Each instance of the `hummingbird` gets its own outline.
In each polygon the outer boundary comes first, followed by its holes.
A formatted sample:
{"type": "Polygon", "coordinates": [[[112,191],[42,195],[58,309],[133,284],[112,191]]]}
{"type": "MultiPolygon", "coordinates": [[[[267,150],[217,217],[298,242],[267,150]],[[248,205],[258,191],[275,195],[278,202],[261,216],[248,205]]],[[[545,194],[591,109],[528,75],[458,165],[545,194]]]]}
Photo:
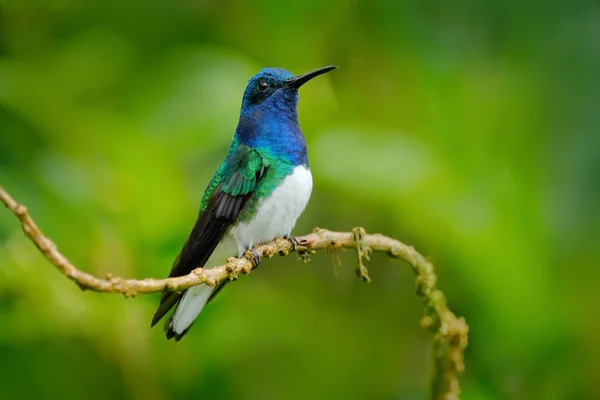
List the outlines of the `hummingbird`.
{"type": "MultiPolygon", "coordinates": [[[[253,255],[253,261],[255,266],[261,261],[252,246],[281,237],[294,241],[290,234],[297,220],[306,207],[312,192],[312,177],[309,166],[306,142],[299,125],[297,107],[299,99],[298,90],[305,83],[318,76],[336,69],[336,66],[326,66],[298,76],[279,68],[265,68],[249,80],[243,96],[239,120],[227,155],[207,187],[201,201],[199,214],[190,233],[172,267],[169,277],[185,276],[197,267],[220,265],[228,256],[242,257],[249,249],[253,255]]],[[[202,310],[224,287],[226,281],[214,287],[202,284],[190,288],[181,293],[166,291],[161,294],[160,303],[150,325],[153,326],[175,306],[174,311],[165,324],[166,337],[178,341],[186,334],[202,310]]]]}

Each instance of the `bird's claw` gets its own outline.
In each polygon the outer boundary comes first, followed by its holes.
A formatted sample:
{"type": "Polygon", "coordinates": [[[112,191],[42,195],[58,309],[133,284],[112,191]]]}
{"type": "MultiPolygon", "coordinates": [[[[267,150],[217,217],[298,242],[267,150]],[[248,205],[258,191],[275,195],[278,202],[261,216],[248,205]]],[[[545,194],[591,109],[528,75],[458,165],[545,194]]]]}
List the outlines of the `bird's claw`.
{"type": "Polygon", "coordinates": [[[248,250],[250,252],[251,256],[251,260],[253,263],[253,268],[257,268],[261,262],[259,254],[253,249],[252,248],[248,250]]]}
{"type": "Polygon", "coordinates": [[[297,248],[299,243],[297,239],[294,237],[288,237],[289,242],[290,240],[291,246],[291,252],[296,251],[297,248]]]}

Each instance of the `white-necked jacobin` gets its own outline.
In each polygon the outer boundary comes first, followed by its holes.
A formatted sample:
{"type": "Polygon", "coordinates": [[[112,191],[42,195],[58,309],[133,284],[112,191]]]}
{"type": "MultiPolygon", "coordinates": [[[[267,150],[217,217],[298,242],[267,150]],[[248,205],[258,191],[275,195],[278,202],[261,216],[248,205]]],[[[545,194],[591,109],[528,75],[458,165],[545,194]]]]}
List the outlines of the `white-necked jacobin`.
{"type": "MultiPolygon", "coordinates": [[[[239,121],[227,156],[208,185],[201,200],[200,211],[191,232],[173,266],[169,277],[184,276],[197,267],[220,265],[230,256],[241,256],[255,245],[280,237],[288,238],[298,218],[305,209],[312,191],[312,177],[309,167],[306,143],[298,123],[297,104],[299,99],[298,88],[315,77],[333,70],[336,66],[327,66],[296,77],[284,69],[266,68],[250,79],[244,94],[239,121]]],[[[152,327],[176,304],[175,310],[165,325],[166,337],[181,340],[203,308],[223,287],[222,283],[214,288],[202,283],[181,293],[166,291],[162,293],[159,306],[152,320],[152,327]]],[[[259,262],[258,254],[254,253],[255,265],[259,262]]]]}

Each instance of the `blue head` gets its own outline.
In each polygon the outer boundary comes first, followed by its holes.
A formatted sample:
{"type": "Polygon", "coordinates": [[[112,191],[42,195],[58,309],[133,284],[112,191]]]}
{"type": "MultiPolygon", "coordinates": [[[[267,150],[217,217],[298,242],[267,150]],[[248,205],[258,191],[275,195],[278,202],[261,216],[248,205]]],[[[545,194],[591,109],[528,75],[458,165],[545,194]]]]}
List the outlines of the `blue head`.
{"type": "Polygon", "coordinates": [[[249,80],[243,98],[241,114],[250,112],[270,98],[272,98],[270,103],[283,103],[285,100],[292,109],[296,107],[298,99],[298,92],[286,84],[286,82],[293,79],[294,75],[288,71],[280,68],[265,68],[249,80]]]}
{"type": "Polygon", "coordinates": [[[250,79],[243,97],[240,119],[236,132],[236,137],[240,142],[257,149],[263,149],[275,157],[279,157],[296,164],[307,164],[306,146],[305,141],[298,124],[297,105],[299,99],[298,92],[299,87],[313,78],[337,68],[331,65],[299,76],[295,76],[286,70],[278,68],[266,68],[250,79]]]}

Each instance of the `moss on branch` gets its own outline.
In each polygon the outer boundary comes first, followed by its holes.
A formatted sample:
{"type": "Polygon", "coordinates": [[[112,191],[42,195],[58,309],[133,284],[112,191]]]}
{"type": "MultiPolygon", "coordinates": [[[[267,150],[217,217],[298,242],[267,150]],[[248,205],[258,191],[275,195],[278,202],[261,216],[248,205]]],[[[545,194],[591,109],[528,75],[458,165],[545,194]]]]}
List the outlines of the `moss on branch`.
{"type": "MultiPolygon", "coordinates": [[[[437,278],[432,264],[412,247],[392,238],[379,234],[367,234],[364,228],[358,227],[349,232],[336,232],[323,229],[318,229],[307,235],[296,237],[296,244],[287,239],[278,238],[253,248],[262,260],[277,254],[284,256],[296,250],[306,260],[307,254],[314,254],[316,250],[347,248],[356,250],[358,259],[357,275],[365,282],[371,282],[364,260],[369,260],[369,256],[372,251],[384,252],[394,258],[405,260],[411,267],[416,277],[416,293],[424,308],[424,316],[421,321],[421,326],[433,334],[433,355],[435,367],[432,382],[432,398],[438,400],[454,400],[460,398],[460,385],[459,378],[464,372],[464,351],[468,342],[468,326],[463,317],[457,317],[447,306],[445,295],[436,287],[437,278]]],[[[236,279],[241,274],[249,274],[254,267],[251,254],[245,255],[241,258],[229,257],[225,264],[211,268],[197,268],[186,276],[163,279],[126,279],[109,275],[104,278],[94,276],[75,267],[58,250],[53,242],[42,234],[24,206],[19,204],[0,186],[0,199],[13,214],[20,220],[23,231],[42,253],[59,271],[78,285],[81,289],[104,293],[118,293],[127,297],[164,291],[181,291],[204,282],[211,287],[227,279],[236,279]]]]}

